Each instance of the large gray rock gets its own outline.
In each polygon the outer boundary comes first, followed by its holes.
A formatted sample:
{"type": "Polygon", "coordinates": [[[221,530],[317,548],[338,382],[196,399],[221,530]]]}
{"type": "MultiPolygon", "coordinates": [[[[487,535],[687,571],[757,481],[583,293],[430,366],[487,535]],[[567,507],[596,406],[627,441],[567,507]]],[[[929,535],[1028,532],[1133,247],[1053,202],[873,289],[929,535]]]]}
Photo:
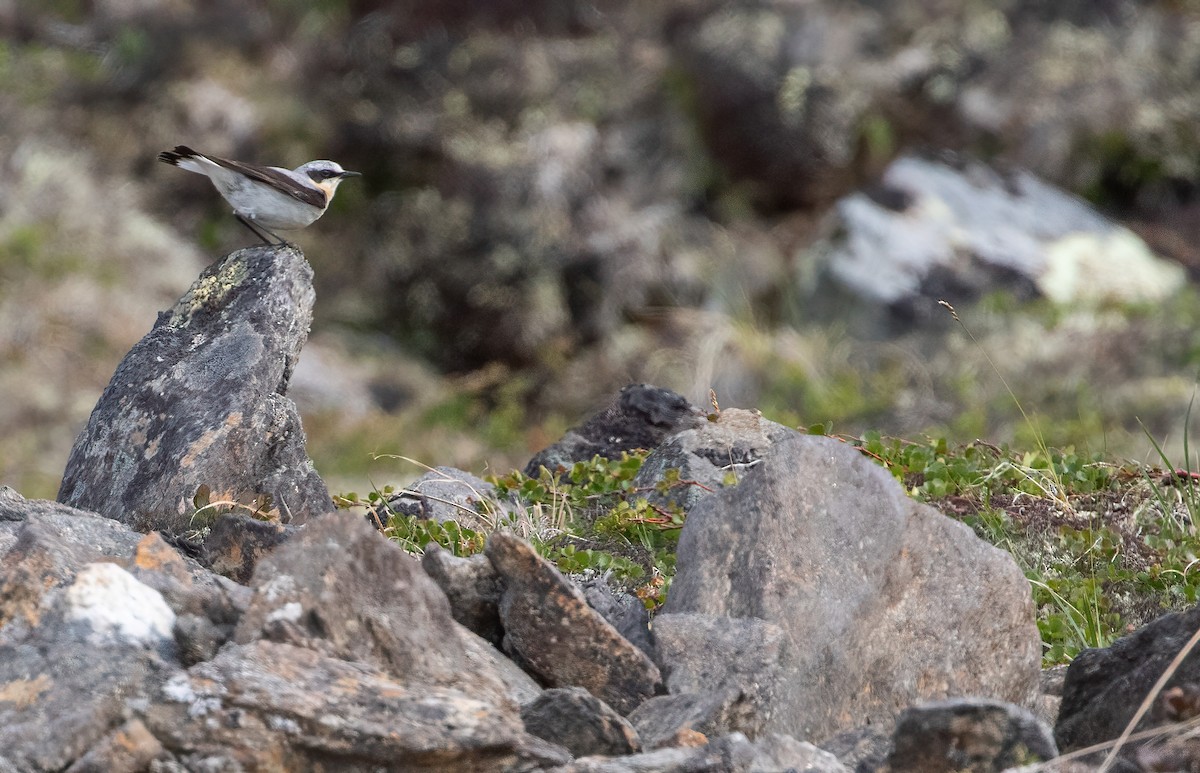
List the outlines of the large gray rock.
{"type": "Polygon", "coordinates": [[[110,519],[45,500],[25,500],[10,489],[0,492],[0,506],[12,513],[20,513],[24,519],[4,522],[16,527],[12,533],[15,539],[8,551],[0,557],[0,629],[9,624],[36,625],[45,593],[74,581],[76,573],[89,563],[102,560],[128,561],[141,537],[125,526],[110,519]]]}
{"type": "Polygon", "coordinates": [[[521,708],[521,717],[528,732],[565,748],[578,757],[596,755],[618,756],[641,752],[641,743],[631,723],[585,689],[578,687],[549,688],[521,708]]]}
{"type": "Polygon", "coordinates": [[[499,654],[453,620],[446,597],[421,569],[418,561],[381,535],[357,514],[337,513],[308,524],[298,536],[261,561],[251,582],[256,594],[235,632],[237,643],[247,643],[263,638],[313,649],[331,656],[367,663],[406,683],[461,688],[477,697],[500,705],[512,699],[510,709],[539,690],[526,676],[514,685],[511,671],[502,668],[499,654]]]}
{"type": "MultiPolygon", "coordinates": [[[[1139,302],[1158,301],[1180,289],[1186,281],[1182,267],[1157,258],[1139,237],[1100,214],[1085,201],[1049,185],[1025,170],[1012,170],[1003,175],[977,162],[954,165],[906,156],[891,164],[874,190],[849,195],[838,202],[839,236],[824,252],[827,272],[842,286],[865,301],[864,308],[888,308],[912,319],[940,312],[934,302],[947,295],[962,303],[1004,286],[1025,297],[1040,294],[1062,304],[1081,300],[1139,302]]],[[[836,295],[824,290],[826,302],[839,302],[836,295]]]]}
{"type": "Polygon", "coordinates": [[[684,738],[713,738],[730,733],[732,728],[761,725],[761,720],[754,716],[754,707],[737,688],[716,688],[700,692],[689,692],[655,696],[645,701],[628,716],[647,750],[681,745],[684,738]]]}
{"type": "Polygon", "coordinates": [[[567,752],[525,733],[515,709],[491,704],[469,689],[460,690],[399,679],[373,666],[331,657],[306,648],[261,640],[225,648],[218,656],[170,679],[145,713],[145,723],[166,748],[178,754],[187,770],[334,770],[358,773],[381,770],[407,770],[432,772],[530,770],[567,761],[567,752]]]}
{"type": "Polygon", "coordinates": [[[704,496],[727,485],[733,485],[765,457],[774,443],[790,435],[793,430],[764,418],[758,412],[733,408],[714,413],[708,419],[671,436],[647,456],[634,479],[635,488],[647,491],[646,497],[652,504],[665,509],[676,509],[685,513],[704,496]],[[655,485],[665,480],[669,472],[676,480],[661,492],[655,485]]]}
{"type": "Polygon", "coordinates": [[[278,246],[241,249],[210,266],[171,310],[161,313],[154,327],[124,358],[72,449],[58,495],[59,502],[101,513],[143,531],[156,529],[177,534],[196,528],[193,500],[204,486],[208,501],[241,503],[282,521],[298,521],[333,510],[333,501],[306,454],[300,417],[285,391],[308,332],[314,297],[311,268],[296,248],[278,246]]]}
{"type": "MultiPolygon", "coordinates": [[[[95,746],[107,745],[109,733],[147,701],[174,669],[172,631],[175,615],[158,592],[142,584],[113,562],[88,563],[69,584],[45,593],[30,614],[36,615],[36,625],[6,625],[0,629],[0,769],[33,773],[62,770],[95,746]]],[[[112,757],[96,749],[92,758],[112,757]]]]}
{"type": "Polygon", "coordinates": [[[772,735],[752,742],[739,732],[695,746],[666,748],[622,757],[583,757],[567,765],[551,769],[553,773],[850,773],[834,756],[808,743],[784,735],[772,735]]]}
{"type": "MultiPolygon", "coordinates": [[[[1059,747],[1066,752],[1110,740],[1119,736],[1161,675],[1200,625],[1200,605],[1184,612],[1165,615],[1115,642],[1107,648],[1085,649],[1069,665],[1062,688],[1062,700],[1054,734],[1059,747]]],[[[1190,688],[1200,682],[1200,653],[1193,651],[1180,665],[1163,689],[1190,688]]],[[[1170,720],[1158,711],[1148,712],[1135,729],[1143,730],[1170,720]]]]}
{"type": "Polygon", "coordinates": [[[496,532],[490,536],[485,551],[503,582],[504,590],[499,609],[504,631],[504,648],[515,660],[549,687],[579,686],[584,688],[625,716],[659,689],[661,680],[659,671],[646,654],[621,636],[603,617],[588,605],[581,592],[552,565],[540,557],[529,544],[506,532],[496,532]]]}
{"type": "Polygon", "coordinates": [[[1032,706],[1038,694],[1041,645],[1026,579],[1009,555],[979,540],[969,528],[909,499],[890,474],[838,440],[797,434],[776,444],[771,454],[737,486],[705,498],[692,510],[680,536],[676,574],[665,611],[760,617],[781,627],[787,635],[777,696],[766,729],[818,742],[858,722],[889,723],[905,707],[922,700],[974,694],[1032,706]]]}
{"type": "Polygon", "coordinates": [[[1059,755],[1050,729],[1027,709],[1002,702],[977,699],[955,699],[928,703],[908,709],[900,715],[895,731],[893,749],[887,761],[889,773],[960,773],[964,771],[992,772],[1049,760],[1059,755]]]}
{"type": "Polygon", "coordinates": [[[775,705],[786,634],[782,627],[760,619],[720,617],[693,613],[661,613],[654,618],[655,659],[663,673],[668,691],[673,695],[727,695],[731,690],[735,699],[722,698],[721,704],[738,705],[736,712],[723,708],[717,721],[708,721],[697,729],[707,734],[720,734],[739,731],[754,739],[762,732],[775,705]]]}
{"type": "Polygon", "coordinates": [[[155,533],[143,535],[116,521],[50,501],[25,500],[12,492],[0,492],[0,506],[22,515],[23,519],[2,522],[16,527],[14,545],[0,557],[0,631],[6,626],[27,627],[40,625],[40,608],[47,593],[74,582],[78,572],[92,562],[105,561],[123,567],[142,583],[161,593],[172,610],[197,635],[209,638],[215,647],[228,638],[249,600],[249,590],[208,571],[194,561],[187,559],[155,533]]]}

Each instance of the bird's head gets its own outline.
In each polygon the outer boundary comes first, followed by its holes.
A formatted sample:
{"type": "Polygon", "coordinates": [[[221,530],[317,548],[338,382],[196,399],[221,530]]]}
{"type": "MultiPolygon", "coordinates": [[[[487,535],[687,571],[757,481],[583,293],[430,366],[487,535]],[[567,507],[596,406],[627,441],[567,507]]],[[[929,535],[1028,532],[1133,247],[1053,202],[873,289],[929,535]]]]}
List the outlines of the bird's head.
{"type": "Polygon", "coordinates": [[[362,176],[359,172],[345,170],[336,162],[325,160],[315,160],[307,163],[296,169],[295,172],[308,178],[326,194],[326,204],[331,201],[337,188],[341,181],[349,177],[362,176]]]}

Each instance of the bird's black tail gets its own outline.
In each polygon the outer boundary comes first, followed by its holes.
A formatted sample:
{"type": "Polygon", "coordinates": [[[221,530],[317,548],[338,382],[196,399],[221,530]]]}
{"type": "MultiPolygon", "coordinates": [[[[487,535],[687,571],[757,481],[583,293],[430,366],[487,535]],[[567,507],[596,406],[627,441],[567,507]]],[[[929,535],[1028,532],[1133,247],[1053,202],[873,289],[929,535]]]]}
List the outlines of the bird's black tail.
{"type": "Polygon", "coordinates": [[[157,155],[157,159],[162,162],[173,165],[177,165],[180,160],[187,158],[196,157],[202,155],[186,146],[180,145],[175,147],[172,151],[164,151],[157,155]]]}

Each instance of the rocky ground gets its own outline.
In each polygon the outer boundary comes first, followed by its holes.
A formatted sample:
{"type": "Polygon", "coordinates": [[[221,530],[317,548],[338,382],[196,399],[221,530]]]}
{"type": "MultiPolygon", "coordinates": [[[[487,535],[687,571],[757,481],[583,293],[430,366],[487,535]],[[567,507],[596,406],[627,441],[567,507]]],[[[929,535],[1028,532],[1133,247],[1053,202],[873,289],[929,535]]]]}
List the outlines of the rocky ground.
{"type": "Polygon", "coordinates": [[[1190,657],[1156,693],[1154,683],[1195,630],[1195,492],[1185,447],[1200,346],[1196,201],[1199,15],[1191,3],[743,2],[181,4],[16,2],[0,5],[0,482],[0,581],[0,771],[365,770],[753,771],[1182,770],[1195,767],[1196,678],[1190,657]],[[293,248],[254,248],[205,181],[155,163],[155,154],[182,142],[218,154],[292,166],[322,156],[364,172],[293,248]],[[1070,585],[1029,575],[1041,559],[1010,542],[1010,527],[1085,544],[1091,599],[1113,595],[1112,607],[1086,607],[1070,585]],[[940,442],[890,445],[877,433],[1029,447],[1024,460],[995,451],[988,474],[964,494],[940,442]],[[601,454],[604,474],[647,496],[609,508],[584,486],[577,502],[555,499],[560,471],[601,454]],[[647,541],[615,556],[598,540],[632,522],[647,541]],[[1181,467],[1154,472],[1088,461],[1094,452],[1181,467]],[[1115,596],[1173,578],[1171,603],[1115,596]],[[1069,647],[1049,638],[1094,612],[1096,622],[1069,647]],[[564,538],[566,520],[583,513],[593,541],[564,538]],[[1099,761],[1124,728],[1137,731],[1109,764],[1099,761]],[[892,459],[932,449],[930,462],[910,469],[892,459]],[[645,572],[638,588],[612,581],[631,566],[645,572]],[[997,495],[992,482],[1012,472],[1023,484],[997,495]],[[493,485],[471,473],[528,471],[493,485]],[[1039,668],[1078,654],[1064,675],[1039,668]],[[654,533],[679,534],[665,553],[654,533]],[[1046,618],[1047,595],[1065,612],[1046,618]]]}
{"type": "Polygon", "coordinates": [[[338,512],[307,456],[287,387],[314,299],[307,262],[292,246],[239,250],[207,269],[122,362],[76,443],[56,502],[24,498],[10,487],[0,490],[0,771],[381,770],[412,771],[827,771],[1048,771],[1188,769],[1196,757],[1185,732],[1194,713],[1195,658],[1184,658],[1166,684],[1151,687],[1196,627],[1196,609],[1162,617],[1109,647],[1081,652],[1059,682],[1041,670],[1043,649],[1028,581],[1011,555],[980,540],[971,528],[914,499],[887,469],[844,441],[798,432],[741,409],[701,410],[668,389],[628,386],[603,410],[529,462],[552,476],[574,462],[646,449],[636,485],[657,493],[647,511],[680,518],[672,584],[651,623],[643,601],[598,576],[572,579],[537,552],[552,519],[531,513],[533,502],[460,471],[439,470],[370,512],[338,512]],[[394,543],[397,512],[457,534],[482,533],[481,552],[468,557],[427,544],[419,561],[394,543]],[[1115,751],[1117,768],[1102,760],[1126,726],[1140,733],[1115,751]]]}

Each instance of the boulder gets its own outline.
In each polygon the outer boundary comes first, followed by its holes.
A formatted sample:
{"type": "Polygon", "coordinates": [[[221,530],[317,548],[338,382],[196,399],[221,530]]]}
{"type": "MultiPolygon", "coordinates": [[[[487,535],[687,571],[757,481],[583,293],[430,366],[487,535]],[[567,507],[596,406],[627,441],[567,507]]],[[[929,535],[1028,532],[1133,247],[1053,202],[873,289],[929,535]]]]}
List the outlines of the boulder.
{"type": "Polygon", "coordinates": [[[236,631],[235,640],[243,645],[261,638],[309,648],[330,656],[365,663],[404,683],[459,688],[480,699],[502,706],[511,699],[514,713],[518,702],[538,690],[532,683],[510,684],[511,671],[501,671],[499,654],[453,620],[446,597],[413,558],[355,514],[336,513],[309,524],[298,535],[259,563],[251,584],[256,592],[236,631]]]}
{"type": "Polygon", "coordinates": [[[640,752],[641,746],[638,735],[631,723],[585,689],[576,687],[546,689],[533,700],[521,707],[521,716],[527,732],[565,748],[578,757],[595,755],[620,756],[640,752]]]}
{"type": "Polygon", "coordinates": [[[782,627],[760,619],[720,617],[694,613],[661,613],[654,618],[655,659],[664,675],[666,687],[671,695],[731,695],[716,702],[722,706],[719,722],[709,721],[695,729],[706,734],[722,734],[738,730],[754,740],[763,730],[775,704],[786,633],[782,627]],[[736,712],[728,707],[737,704],[736,712]]]}
{"type": "MultiPolygon", "coordinates": [[[[1067,752],[1117,738],[1122,732],[1164,671],[1200,626],[1200,605],[1186,611],[1164,615],[1105,648],[1082,650],[1068,667],[1062,688],[1062,699],[1054,735],[1061,750],[1067,752]]],[[[1200,653],[1193,651],[1182,662],[1163,690],[1188,689],[1200,683],[1200,653]]],[[[1148,712],[1135,729],[1142,730],[1170,721],[1171,717],[1160,712],[1148,712]]]]}
{"type": "Polygon", "coordinates": [[[653,644],[650,633],[650,616],[643,601],[635,595],[620,589],[615,589],[609,584],[608,577],[602,575],[578,580],[578,586],[582,592],[587,603],[615,628],[620,635],[653,658],[653,644]]]}
{"type": "Polygon", "coordinates": [[[240,509],[248,508],[279,521],[300,522],[333,509],[333,501],[306,454],[304,433],[294,404],[285,396],[289,379],[309,330],[313,305],[312,270],[300,252],[289,245],[242,249],[209,266],[173,308],[160,314],[152,330],[126,355],[93,411],[70,454],[58,496],[59,502],[100,513],[144,531],[156,530],[178,535],[199,528],[205,520],[194,518],[196,497],[240,509]]]}
{"type": "Polygon", "coordinates": [[[256,566],[261,559],[296,533],[297,526],[253,518],[243,513],[231,512],[218,516],[204,536],[198,551],[203,562],[215,572],[239,583],[246,584],[250,582],[256,566]]]}
{"type": "Polygon", "coordinates": [[[488,558],[481,554],[464,558],[455,556],[435,543],[426,546],[420,563],[425,571],[446,595],[453,618],[481,638],[498,647],[503,640],[503,630],[499,614],[499,603],[503,590],[500,579],[488,558]]]}
{"type": "Polygon", "coordinates": [[[23,519],[2,522],[16,527],[14,545],[0,557],[0,629],[9,624],[24,627],[39,625],[43,595],[71,583],[86,565],[99,561],[110,562],[127,570],[140,582],[160,592],[173,613],[184,622],[185,629],[211,641],[213,647],[227,640],[249,601],[250,590],[204,569],[196,562],[184,557],[158,534],[140,535],[117,521],[48,501],[26,500],[11,492],[0,494],[0,501],[13,512],[22,512],[23,519]]]}
{"type": "MultiPolygon", "coordinates": [[[[129,714],[148,701],[163,681],[174,671],[172,629],[175,617],[162,596],[113,563],[102,562],[85,565],[68,585],[48,590],[38,600],[35,625],[5,625],[0,628],[0,769],[34,773],[63,770],[79,757],[114,759],[100,748],[113,745],[112,731],[125,722],[129,714]]],[[[144,753],[133,754],[143,760],[155,745],[148,742],[144,753]]]]}
{"type": "Polygon", "coordinates": [[[36,625],[40,619],[43,597],[47,592],[72,582],[77,572],[89,563],[104,560],[128,561],[141,536],[113,520],[52,502],[24,499],[8,488],[0,494],[0,505],[12,512],[20,512],[26,507],[22,520],[11,520],[4,523],[15,527],[11,533],[15,539],[9,549],[0,558],[0,629],[9,624],[36,625]]]}
{"type": "MultiPolygon", "coordinates": [[[[892,162],[874,189],[849,195],[837,203],[838,237],[821,251],[825,269],[836,283],[864,301],[863,308],[886,308],[906,319],[922,319],[940,312],[935,302],[946,296],[963,303],[1005,286],[1021,297],[1044,296],[1056,302],[1148,302],[1160,300],[1180,289],[1186,281],[1182,267],[1156,257],[1138,236],[1108,219],[1083,200],[1049,185],[1024,169],[999,172],[975,162],[948,163],[909,156],[892,162]]],[[[843,302],[827,289],[818,292],[826,304],[843,302]]],[[[839,310],[830,309],[831,316],[840,317],[839,310]]]]}
{"type": "Polygon", "coordinates": [[[1014,767],[1047,761],[1058,755],[1051,730],[1027,709],[1003,702],[978,699],[953,699],[933,702],[907,709],[900,715],[894,734],[893,749],[887,761],[889,773],[996,773],[1014,767]]]}
{"type": "Polygon", "coordinates": [[[716,737],[731,732],[730,728],[761,727],[761,719],[755,716],[755,707],[738,688],[717,688],[701,692],[686,692],[655,696],[645,701],[628,716],[646,749],[650,750],[687,744],[685,739],[716,737]]]}
{"type": "Polygon", "coordinates": [[[504,631],[504,650],[548,687],[583,687],[625,716],[659,689],[661,678],[658,670],[646,654],[623,637],[598,613],[589,606],[580,591],[551,564],[540,557],[529,544],[502,530],[491,535],[484,551],[505,585],[499,608],[504,631]]]}
{"type": "Polygon", "coordinates": [[[1038,696],[1041,645],[1026,579],[1009,554],[980,541],[968,527],[908,498],[889,473],[837,439],[796,434],[775,444],[770,455],[737,485],[706,497],[691,511],[680,535],[677,570],[664,611],[764,619],[782,628],[786,636],[780,660],[780,679],[764,730],[794,735],[817,743],[862,721],[887,724],[906,707],[925,700],[975,694],[1032,707],[1038,696]]]}
{"type": "Polygon", "coordinates": [[[551,769],[548,773],[850,773],[834,756],[810,744],[784,735],[771,735],[752,742],[738,732],[707,742],[700,736],[698,745],[667,748],[617,758],[596,756],[580,758],[567,765],[551,769]]]}
{"type": "Polygon", "coordinates": [[[497,499],[493,485],[467,472],[449,467],[439,467],[426,473],[388,500],[385,508],[380,508],[378,514],[380,522],[386,524],[388,515],[395,513],[443,522],[454,521],[459,525],[477,531],[490,532],[507,520],[503,505],[497,499]]]}
{"type": "Polygon", "coordinates": [[[145,711],[145,724],[166,748],[177,754],[186,769],[346,771],[407,770],[432,772],[527,770],[564,763],[570,757],[565,751],[525,733],[516,710],[487,701],[474,692],[397,679],[372,665],[335,658],[305,647],[261,640],[225,648],[213,660],[196,665],[165,683],[156,701],[145,711]]]}
{"type": "Polygon", "coordinates": [[[552,472],[567,470],[577,461],[590,461],[595,456],[618,460],[623,452],[655,448],[668,437],[689,427],[696,426],[701,419],[701,412],[680,395],[670,390],[645,384],[634,384],[624,387],[610,405],[580,425],[568,431],[563,438],[535,455],[525,467],[525,474],[535,478],[543,467],[552,472]]]}
{"type": "Polygon", "coordinates": [[[789,428],[763,418],[758,412],[733,408],[713,413],[707,420],[671,436],[647,456],[634,480],[636,488],[647,490],[647,501],[661,508],[686,512],[704,496],[727,485],[733,485],[762,460],[774,443],[793,433],[789,428]],[[657,490],[656,485],[666,481],[669,473],[673,479],[663,491],[657,490]]]}

